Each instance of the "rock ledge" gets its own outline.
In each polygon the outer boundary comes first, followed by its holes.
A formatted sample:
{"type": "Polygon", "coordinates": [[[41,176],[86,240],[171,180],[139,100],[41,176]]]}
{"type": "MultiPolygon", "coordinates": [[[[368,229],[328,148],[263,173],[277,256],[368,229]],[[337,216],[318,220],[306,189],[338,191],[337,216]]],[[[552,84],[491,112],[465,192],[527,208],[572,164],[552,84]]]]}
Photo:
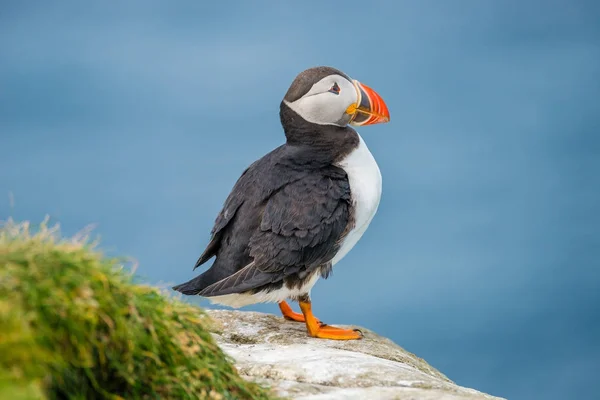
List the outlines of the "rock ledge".
{"type": "Polygon", "coordinates": [[[302,400],[405,399],[501,399],[471,389],[458,386],[423,360],[401,348],[390,340],[382,337],[367,329],[360,328],[366,337],[359,341],[339,341],[314,339],[307,336],[304,324],[285,320],[281,317],[263,313],[219,310],[206,310],[213,321],[213,334],[222,349],[234,359],[240,374],[246,378],[272,386],[280,396],[302,400]]]}

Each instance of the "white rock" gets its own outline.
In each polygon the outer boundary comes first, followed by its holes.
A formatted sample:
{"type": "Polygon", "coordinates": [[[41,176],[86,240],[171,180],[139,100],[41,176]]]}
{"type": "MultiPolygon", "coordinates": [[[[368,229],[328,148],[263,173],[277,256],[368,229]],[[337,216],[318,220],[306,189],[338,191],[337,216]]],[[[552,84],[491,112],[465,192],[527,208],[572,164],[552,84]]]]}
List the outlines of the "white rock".
{"type": "Polygon", "coordinates": [[[281,317],[262,313],[218,310],[206,310],[215,323],[214,335],[221,348],[235,360],[239,373],[244,377],[273,387],[278,395],[300,400],[429,399],[500,399],[474,390],[458,386],[423,360],[401,348],[391,341],[363,328],[364,339],[354,341],[339,341],[309,338],[303,323],[287,321],[281,317]]]}

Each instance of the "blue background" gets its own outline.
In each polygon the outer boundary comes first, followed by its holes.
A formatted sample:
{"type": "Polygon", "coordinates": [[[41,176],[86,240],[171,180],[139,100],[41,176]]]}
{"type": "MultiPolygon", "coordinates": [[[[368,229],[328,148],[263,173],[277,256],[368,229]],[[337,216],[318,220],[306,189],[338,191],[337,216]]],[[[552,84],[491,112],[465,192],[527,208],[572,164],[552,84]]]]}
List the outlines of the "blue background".
{"type": "MultiPolygon", "coordinates": [[[[388,102],[392,123],[359,129],[383,171],[384,187],[380,210],[362,240],[335,270],[333,277],[312,289],[316,315],[328,322],[358,324],[377,331],[422,357],[458,383],[510,399],[555,399],[600,397],[597,380],[600,369],[600,137],[600,7],[591,1],[418,1],[358,2],[339,2],[177,2],[54,2],[0,3],[0,214],[40,222],[47,213],[69,235],[94,222],[106,251],[139,259],[139,276],[156,285],[167,286],[193,277],[192,266],[208,241],[211,226],[227,194],[244,167],[284,141],[278,117],[279,102],[296,74],[313,65],[332,65],[372,87],[388,102]]],[[[275,304],[247,308],[276,313],[275,304]]]]}

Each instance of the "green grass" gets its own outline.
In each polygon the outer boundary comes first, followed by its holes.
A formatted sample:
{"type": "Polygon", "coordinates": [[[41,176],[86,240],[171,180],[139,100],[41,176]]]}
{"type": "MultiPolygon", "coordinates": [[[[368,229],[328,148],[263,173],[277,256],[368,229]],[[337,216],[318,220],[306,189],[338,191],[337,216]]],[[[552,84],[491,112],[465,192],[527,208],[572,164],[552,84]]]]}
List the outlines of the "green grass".
{"type": "Polygon", "coordinates": [[[123,270],[123,260],[104,257],[86,238],[61,239],[56,229],[49,229],[44,223],[32,234],[27,223],[16,224],[10,220],[0,226],[0,399],[198,399],[268,399],[269,395],[266,390],[239,377],[230,360],[215,343],[209,332],[210,320],[200,309],[162,294],[155,288],[133,283],[131,274],[123,270]]]}

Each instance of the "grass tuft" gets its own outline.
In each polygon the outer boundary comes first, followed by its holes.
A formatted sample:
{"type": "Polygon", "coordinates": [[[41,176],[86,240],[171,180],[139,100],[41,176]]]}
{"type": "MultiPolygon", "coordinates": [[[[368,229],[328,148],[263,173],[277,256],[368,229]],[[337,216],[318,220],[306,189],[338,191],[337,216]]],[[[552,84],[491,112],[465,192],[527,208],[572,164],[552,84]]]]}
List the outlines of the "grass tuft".
{"type": "Polygon", "coordinates": [[[270,394],[264,389],[239,377],[230,360],[216,344],[208,331],[211,322],[201,309],[166,296],[153,287],[133,284],[131,274],[123,270],[123,260],[103,256],[85,235],[61,239],[57,226],[50,229],[44,221],[33,233],[28,223],[17,223],[10,220],[0,225],[0,399],[90,399],[269,399],[270,394]]]}

